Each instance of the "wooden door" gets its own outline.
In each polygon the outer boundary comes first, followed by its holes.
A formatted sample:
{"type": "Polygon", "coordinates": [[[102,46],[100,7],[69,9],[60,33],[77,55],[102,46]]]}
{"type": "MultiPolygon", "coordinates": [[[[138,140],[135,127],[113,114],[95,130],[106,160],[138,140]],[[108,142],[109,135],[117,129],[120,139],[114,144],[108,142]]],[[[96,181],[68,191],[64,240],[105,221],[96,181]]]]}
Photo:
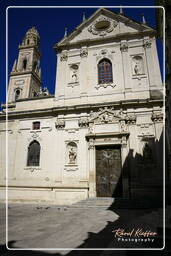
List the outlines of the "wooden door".
{"type": "Polygon", "coordinates": [[[121,159],[120,148],[118,147],[114,147],[106,146],[104,147],[97,147],[96,150],[96,185],[97,197],[110,197],[114,196],[115,191],[121,175],[121,159]]]}

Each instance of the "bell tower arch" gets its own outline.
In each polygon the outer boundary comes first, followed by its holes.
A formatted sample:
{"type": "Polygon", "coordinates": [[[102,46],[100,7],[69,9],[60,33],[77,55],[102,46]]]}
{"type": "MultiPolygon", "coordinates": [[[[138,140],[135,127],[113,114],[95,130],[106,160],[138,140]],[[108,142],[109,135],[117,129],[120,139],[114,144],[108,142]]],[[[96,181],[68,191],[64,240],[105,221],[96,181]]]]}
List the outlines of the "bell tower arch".
{"type": "Polygon", "coordinates": [[[19,49],[18,60],[15,60],[10,77],[8,92],[8,102],[14,102],[20,99],[31,98],[36,97],[39,92],[41,88],[41,80],[40,57],[40,53],[39,49],[40,41],[40,37],[38,32],[35,27],[33,27],[27,31],[21,45],[19,45],[19,49]]]}

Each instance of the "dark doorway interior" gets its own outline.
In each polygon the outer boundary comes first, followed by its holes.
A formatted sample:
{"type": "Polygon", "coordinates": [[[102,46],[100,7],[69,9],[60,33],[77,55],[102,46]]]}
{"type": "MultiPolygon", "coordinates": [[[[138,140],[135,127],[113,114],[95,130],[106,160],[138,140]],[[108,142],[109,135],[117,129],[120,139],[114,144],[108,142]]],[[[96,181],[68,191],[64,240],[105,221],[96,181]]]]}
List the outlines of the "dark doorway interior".
{"type": "Polygon", "coordinates": [[[122,179],[121,168],[121,151],[120,146],[112,146],[108,145],[110,146],[100,146],[96,147],[96,185],[97,197],[122,197],[123,191],[122,179]]]}

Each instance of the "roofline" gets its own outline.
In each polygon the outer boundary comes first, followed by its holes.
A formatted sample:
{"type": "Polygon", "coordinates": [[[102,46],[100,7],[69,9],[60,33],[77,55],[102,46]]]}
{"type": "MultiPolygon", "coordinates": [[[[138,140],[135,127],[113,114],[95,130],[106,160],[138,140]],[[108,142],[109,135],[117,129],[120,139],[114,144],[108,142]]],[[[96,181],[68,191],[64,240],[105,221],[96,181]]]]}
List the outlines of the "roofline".
{"type": "Polygon", "coordinates": [[[77,26],[76,27],[73,31],[70,32],[68,36],[62,38],[59,42],[54,45],[54,49],[56,45],[63,44],[61,43],[67,39],[69,39],[69,36],[70,38],[72,34],[77,32],[80,28],[81,27],[85,24],[95,16],[96,16],[97,13],[105,11],[113,15],[113,14],[121,17],[122,18],[128,19],[127,20],[128,22],[131,21],[146,28],[147,29],[154,30],[155,32],[155,29],[146,24],[145,24],[141,22],[139,22],[129,17],[124,14],[121,14],[114,11],[112,11],[106,8],[100,8],[96,10],[90,17],[83,21],[77,26]]]}
{"type": "Polygon", "coordinates": [[[53,47],[56,52],[61,51],[63,49],[67,49],[78,45],[81,46],[88,46],[93,44],[97,44],[101,42],[106,43],[123,40],[127,39],[128,35],[130,40],[138,36],[142,38],[145,36],[156,36],[156,31],[142,31],[142,32],[124,33],[117,35],[109,37],[104,38],[100,38],[90,39],[80,40],[76,42],[70,43],[69,42],[62,44],[58,45],[60,44],[53,45],[55,46],[53,47]]]}

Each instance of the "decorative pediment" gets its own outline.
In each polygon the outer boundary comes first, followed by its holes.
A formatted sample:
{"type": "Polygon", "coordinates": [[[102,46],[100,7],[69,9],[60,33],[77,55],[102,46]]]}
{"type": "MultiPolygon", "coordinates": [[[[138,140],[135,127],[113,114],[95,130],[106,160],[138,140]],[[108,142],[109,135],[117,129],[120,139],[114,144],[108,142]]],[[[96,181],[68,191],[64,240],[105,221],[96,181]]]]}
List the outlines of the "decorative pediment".
{"type": "Polygon", "coordinates": [[[92,122],[98,124],[114,123],[118,123],[120,121],[121,117],[118,112],[115,111],[113,107],[112,108],[106,107],[102,108],[100,108],[98,112],[94,112],[90,113],[90,122],[92,122]]]}
{"type": "Polygon", "coordinates": [[[91,40],[96,40],[107,37],[111,37],[112,38],[116,36],[118,40],[119,36],[121,36],[122,37],[129,34],[130,37],[132,33],[135,37],[135,33],[150,32],[155,32],[154,29],[153,29],[145,24],[134,21],[131,19],[127,17],[122,14],[114,12],[104,8],[100,8],[87,19],[82,22],[78,27],[76,27],[74,31],[67,36],[65,34],[65,37],[57,44],[56,44],[54,48],[58,50],[59,49],[64,46],[71,44],[76,44],[82,42],[91,42],[91,40]]]}

